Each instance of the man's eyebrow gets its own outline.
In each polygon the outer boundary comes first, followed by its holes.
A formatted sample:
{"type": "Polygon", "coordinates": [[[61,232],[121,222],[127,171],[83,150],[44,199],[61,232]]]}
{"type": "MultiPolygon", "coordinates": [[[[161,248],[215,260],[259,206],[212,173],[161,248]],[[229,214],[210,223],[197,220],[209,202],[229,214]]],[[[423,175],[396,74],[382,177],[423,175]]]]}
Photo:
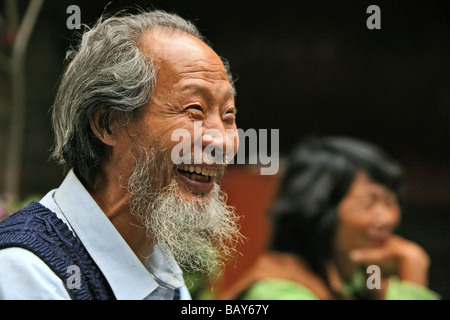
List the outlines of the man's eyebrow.
{"type": "Polygon", "coordinates": [[[236,90],[233,85],[228,91],[228,94],[232,96],[234,98],[235,98],[237,93],[236,94],[236,90]]]}
{"type": "Polygon", "coordinates": [[[234,87],[232,87],[228,89],[224,96],[225,99],[223,100],[227,100],[231,98],[235,98],[236,96],[236,91],[234,87]]]}

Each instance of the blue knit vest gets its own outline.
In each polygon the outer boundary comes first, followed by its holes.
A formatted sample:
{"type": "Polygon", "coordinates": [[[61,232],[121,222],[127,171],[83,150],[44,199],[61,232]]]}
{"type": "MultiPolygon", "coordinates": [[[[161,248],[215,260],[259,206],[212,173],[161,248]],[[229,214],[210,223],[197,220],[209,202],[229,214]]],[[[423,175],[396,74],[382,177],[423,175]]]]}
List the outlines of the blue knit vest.
{"type": "Polygon", "coordinates": [[[79,240],[73,234],[64,222],[58,218],[56,214],[37,202],[33,201],[26,207],[11,215],[0,223],[0,249],[12,247],[19,247],[31,251],[47,264],[52,271],[61,279],[72,299],[77,300],[108,300],[115,299],[114,295],[104,276],[79,240]],[[69,285],[72,276],[71,265],[79,268],[79,281],[76,286],[69,285]]]}

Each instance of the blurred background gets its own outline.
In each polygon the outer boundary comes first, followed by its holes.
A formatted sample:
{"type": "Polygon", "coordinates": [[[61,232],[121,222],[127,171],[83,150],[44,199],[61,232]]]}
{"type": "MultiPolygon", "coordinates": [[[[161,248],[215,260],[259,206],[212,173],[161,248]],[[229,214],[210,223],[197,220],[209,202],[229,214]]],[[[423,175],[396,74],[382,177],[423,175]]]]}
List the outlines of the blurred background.
{"type": "MultiPolygon", "coordinates": [[[[78,31],[67,28],[66,23],[71,14],[65,13],[69,5],[78,5],[81,11],[81,23],[90,25],[103,13],[113,12],[126,6],[161,9],[177,13],[195,23],[212,44],[217,53],[229,60],[237,87],[238,127],[244,129],[280,129],[280,157],[287,154],[294,145],[308,135],[345,135],[370,141],[377,144],[402,163],[407,175],[407,202],[399,233],[420,243],[431,255],[430,286],[446,299],[450,299],[450,129],[450,1],[363,1],[263,1],[185,1],[181,0],[141,1],[44,0],[29,33],[28,42],[17,45],[17,34],[30,0],[1,0],[0,6],[0,216],[32,198],[39,198],[51,189],[58,187],[64,177],[61,168],[48,159],[53,140],[49,112],[64,64],[65,50],[74,43],[78,31]],[[369,30],[366,26],[367,6],[377,4],[381,10],[381,30],[369,30]],[[14,89],[19,82],[24,90],[14,94],[14,89]],[[19,52],[19,59],[10,59],[19,52]]],[[[254,166],[231,165],[222,185],[229,195],[229,201],[242,216],[242,232],[248,239],[240,248],[241,253],[214,282],[216,292],[229,285],[237,275],[245,270],[264,246],[269,227],[264,217],[277,186],[279,175],[262,177],[254,166]]]]}

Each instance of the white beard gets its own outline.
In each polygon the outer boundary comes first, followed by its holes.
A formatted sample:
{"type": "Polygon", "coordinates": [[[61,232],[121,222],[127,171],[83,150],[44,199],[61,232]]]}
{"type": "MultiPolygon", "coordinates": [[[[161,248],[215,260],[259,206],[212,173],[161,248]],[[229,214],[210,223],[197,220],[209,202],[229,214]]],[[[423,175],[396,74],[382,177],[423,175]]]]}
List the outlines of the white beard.
{"type": "Polygon", "coordinates": [[[163,151],[156,154],[152,149],[153,157],[147,152],[142,156],[137,158],[134,171],[129,180],[128,189],[131,195],[130,203],[131,213],[139,218],[146,229],[148,237],[173,256],[182,269],[192,272],[212,272],[234,255],[236,246],[242,238],[237,222],[238,218],[233,208],[226,204],[225,195],[220,189],[219,185],[215,184],[209,198],[200,196],[191,200],[183,197],[183,192],[174,179],[168,180],[169,169],[168,162],[163,159],[163,151]]]}

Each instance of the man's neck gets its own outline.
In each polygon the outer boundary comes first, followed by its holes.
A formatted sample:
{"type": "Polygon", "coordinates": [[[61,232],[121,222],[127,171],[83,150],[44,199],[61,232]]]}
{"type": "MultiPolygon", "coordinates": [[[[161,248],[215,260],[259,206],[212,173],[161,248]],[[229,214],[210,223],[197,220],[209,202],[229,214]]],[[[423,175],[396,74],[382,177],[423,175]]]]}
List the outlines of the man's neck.
{"type": "Polygon", "coordinates": [[[102,172],[96,175],[95,188],[87,188],[90,194],[133,251],[142,262],[149,254],[154,244],[147,235],[146,229],[143,225],[139,218],[131,213],[129,202],[130,196],[127,190],[123,185],[123,181],[120,176],[116,176],[102,172]]]}

